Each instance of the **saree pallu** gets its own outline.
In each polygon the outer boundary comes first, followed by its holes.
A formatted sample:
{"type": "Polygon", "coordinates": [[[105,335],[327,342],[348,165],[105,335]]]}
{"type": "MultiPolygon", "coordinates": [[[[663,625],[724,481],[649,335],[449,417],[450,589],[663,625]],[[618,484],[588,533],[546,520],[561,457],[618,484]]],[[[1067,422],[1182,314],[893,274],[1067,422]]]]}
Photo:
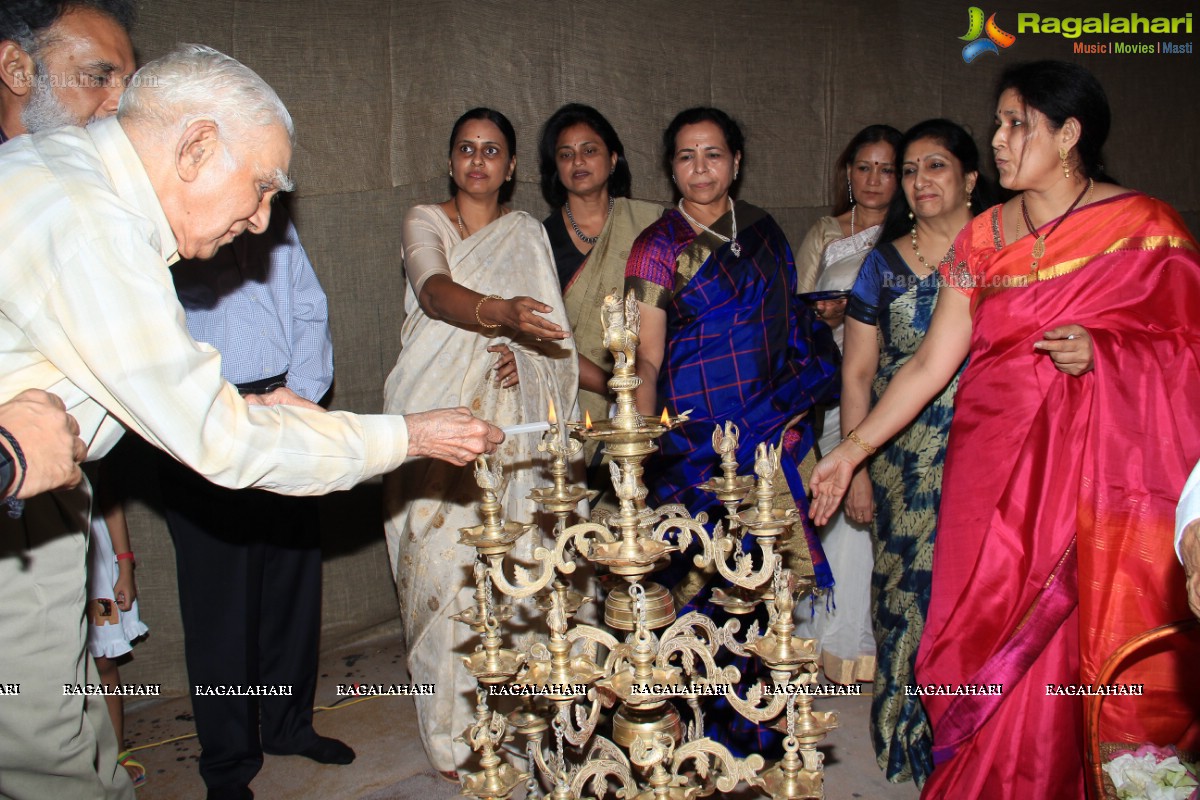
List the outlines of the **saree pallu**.
{"type": "MultiPolygon", "coordinates": [[[[1127,194],[1078,209],[1055,230],[1037,273],[1031,274],[1033,236],[1003,247],[999,207],[975,219],[955,243],[955,260],[943,268],[947,282],[970,293],[973,325],[969,364],[961,377],[946,466],[930,610],[916,668],[922,686],[1000,686],[999,694],[924,697],[934,731],[935,769],[924,790],[925,798],[1083,798],[1082,699],[1059,689],[1091,684],[1108,655],[1136,633],[1189,616],[1182,569],[1173,552],[1173,511],[1190,466],[1200,455],[1200,334],[1195,321],[1200,302],[1200,262],[1195,241],[1169,206],[1139,194],[1127,194]],[[1094,370],[1078,378],[1062,373],[1032,345],[1049,329],[1072,322],[1088,329],[1094,348],[1094,370]]],[[[1100,729],[1103,741],[1175,743],[1192,750],[1200,739],[1200,685],[1194,679],[1200,644],[1195,639],[1130,660],[1116,681],[1143,689],[1141,696],[1106,696],[1100,729]]]]}
{"type": "MultiPolygon", "coordinates": [[[[613,355],[604,345],[601,311],[605,295],[622,293],[626,265],[634,239],[662,215],[663,208],[656,204],[618,197],[596,242],[581,266],[571,278],[563,292],[563,299],[578,353],[611,374],[613,367],[613,355]]],[[[587,412],[596,420],[608,418],[609,398],[586,390],[579,390],[580,413],[587,412]]],[[[585,445],[584,461],[589,464],[599,444],[590,442],[585,445]]]]}
{"type": "Polygon", "coordinates": [[[794,254],[797,274],[797,292],[808,293],[816,290],[816,284],[822,270],[823,257],[829,245],[842,239],[845,235],[836,217],[826,216],[818,219],[807,232],[794,254]]]}
{"type": "MultiPolygon", "coordinates": [[[[758,443],[782,444],[781,471],[802,520],[785,557],[802,575],[810,551],[817,586],[830,587],[833,581],[808,515],[808,503],[800,464],[812,456],[813,432],[808,418],[792,421],[836,395],[838,357],[828,327],[817,322],[795,293],[795,272],[789,245],[775,221],[762,210],[739,201],[737,241],[743,252],[736,257],[728,244],[707,233],[696,236],[674,256],[674,286],[669,288],[645,280],[637,273],[637,255],[632,256],[625,283],[643,302],[666,309],[666,344],[656,395],[674,413],[691,410],[690,420],[660,438],[660,452],[646,461],[647,504],[681,503],[694,515],[707,511],[712,522],[723,517],[723,507],[715,497],[695,487],[720,471],[720,459],[710,444],[714,428],[731,419],[741,430],[737,458],[744,474],[752,465],[758,443]]],[[[778,743],[778,734],[745,721],[721,699],[706,713],[708,734],[744,755],[778,743]]],[[[708,600],[712,589],[725,581],[706,576],[702,585],[686,572],[693,552],[673,557],[671,568],[653,577],[669,587],[682,580],[698,589],[684,605],[679,614],[700,609],[721,624],[728,617],[708,600]]],[[[671,210],[642,235],[653,239],[655,230],[677,230],[686,238],[691,229],[677,211],[671,210]]],[[[743,660],[737,661],[747,684],[756,678],[743,660]]],[[[723,232],[731,229],[728,213],[712,227],[723,232]]],[[[749,535],[742,542],[748,553],[756,550],[749,535]]],[[[767,610],[759,607],[760,630],[767,610]]]]}
{"type": "MultiPolygon", "coordinates": [[[[818,530],[824,554],[837,583],[836,598],[830,595],[800,607],[797,614],[796,637],[818,639],[822,666],[829,681],[843,684],[873,680],[876,672],[876,643],[872,627],[871,598],[872,546],[867,524],[852,522],[840,507],[827,523],[818,530]]],[[[882,226],[873,226],[852,236],[838,239],[828,244],[820,255],[818,273],[809,277],[809,284],[815,283],[815,292],[847,292],[852,289],[864,261],[876,243],[882,226]]],[[[817,444],[817,455],[828,454],[841,441],[840,408],[835,404],[816,411],[822,415],[821,436],[817,444]]],[[[820,236],[829,221],[840,237],[841,227],[833,217],[826,217],[816,223],[808,236],[820,236]]],[[[832,331],[839,353],[843,350],[845,325],[839,324],[832,331]]],[[[797,275],[804,282],[804,267],[797,258],[797,275]]],[[[814,296],[802,294],[807,303],[814,304],[814,296]]]]}
{"type": "MultiPolygon", "coordinates": [[[[458,769],[470,753],[469,747],[453,742],[474,720],[476,682],[460,661],[478,640],[469,628],[449,618],[474,605],[474,549],[458,544],[459,529],[480,524],[478,509],[482,496],[471,467],[459,467],[431,458],[416,458],[384,477],[385,532],[406,640],[409,671],[413,682],[437,684],[435,695],[415,698],[422,742],[436,770],[458,769]]],[[[560,343],[538,342],[522,337],[515,341],[488,329],[460,326],[428,318],[421,310],[410,284],[406,291],[402,352],[385,385],[385,413],[401,414],[443,407],[466,406],[477,416],[499,426],[544,419],[552,398],[557,409],[573,410],[578,384],[577,359],[569,339],[560,343]],[[515,388],[497,388],[489,344],[508,344],[516,356],[520,381],[515,388]]],[[[459,243],[453,231],[445,232],[453,280],[484,294],[533,296],[555,308],[545,317],[564,328],[568,325],[560,300],[557,279],[541,225],[523,212],[511,212],[459,243]]],[[[528,498],[531,488],[545,483],[550,455],[537,452],[538,436],[509,436],[496,453],[505,468],[501,500],[507,520],[534,522],[537,509],[528,498]]],[[[534,534],[518,541],[510,557],[532,564],[532,550],[542,542],[534,534]]],[[[515,627],[528,622],[528,604],[516,603],[515,627]]],[[[533,633],[513,637],[517,647],[527,641],[533,633]]]]}
{"type": "MultiPolygon", "coordinates": [[[[830,291],[848,291],[853,288],[864,261],[873,249],[882,230],[882,226],[877,225],[859,232],[852,236],[837,240],[828,245],[821,256],[819,273],[815,285],[815,292],[830,291]]],[[[834,339],[840,353],[844,347],[844,325],[838,325],[833,332],[834,339]]]]}

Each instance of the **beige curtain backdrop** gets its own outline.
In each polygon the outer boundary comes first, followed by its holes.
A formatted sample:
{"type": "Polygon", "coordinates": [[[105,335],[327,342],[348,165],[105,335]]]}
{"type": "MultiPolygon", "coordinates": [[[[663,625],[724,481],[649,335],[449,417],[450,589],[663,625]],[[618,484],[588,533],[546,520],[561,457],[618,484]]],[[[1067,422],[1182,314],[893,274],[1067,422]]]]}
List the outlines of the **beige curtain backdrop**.
{"type": "MultiPolygon", "coordinates": [[[[487,104],[509,115],[519,134],[516,206],[542,218],[547,212],[536,185],[536,137],[541,122],[563,102],[592,103],[614,123],[626,146],[638,199],[670,202],[670,184],[660,168],[660,132],[676,111],[697,104],[717,105],[741,120],[747,137],[741,196],[771,211],[795,245],[830,202],[830,164],[850,136],[867,123],[886,122],[902,129],[927,117],[945,116],[969,126],[984,149],[991,134],[992,85],[1001,68],[1016,61],[1047,57],[1075,60],[1095,71],[1109,93],[1115,121],[1106,151],[1109,170],[1123,182],[1174,204],[1195,232],[1200,215],[1198,111],[1200,55],[1072,55],[1072,41],[1057,35],[1018,34],[1013,47],[966,65],[961,56],[969,3],[944,0],[810,2],[806,0],[609,0],[605,2],[402,0],[144,0],[134,39],[142,62],[159,55],[176,42],[202,42],[239,57],[275,87],[295,117],[298,140],[292,170],[299,188],[291,202],[298,228],[329,298],[336,358],[333,408],[378,413],[383,381],[398,354],[404,290],[399,254],[399,221],[405,207],[446,197],[446,151],[450,124],[466,108],[487,104]]],[[[395,624],[396,602],[386,560],[376,483],[323,500],[325,645],[375,626],[395,624]]],[[[132,441],[116,455],[135,496],[129,507],[144,617],[153,631],[121,673],[126,682],[161,682],[166,693],[186,692],[173,548],[156,508],[156,478],[132,441]]],[[[1065,17],[1097,15],[1095,3],[1065,0],[1016,3],[984,7],[1006,31],[1017,34],[1017,12],[1065,17]]],[[[1111,15],[1177,16],[1196,11],[1194,2],[1143,2],[1105,5],[1111,15]]],[[[1196,41],[1196,35],[1084,35],[1079,41],[1196,41]]]]}

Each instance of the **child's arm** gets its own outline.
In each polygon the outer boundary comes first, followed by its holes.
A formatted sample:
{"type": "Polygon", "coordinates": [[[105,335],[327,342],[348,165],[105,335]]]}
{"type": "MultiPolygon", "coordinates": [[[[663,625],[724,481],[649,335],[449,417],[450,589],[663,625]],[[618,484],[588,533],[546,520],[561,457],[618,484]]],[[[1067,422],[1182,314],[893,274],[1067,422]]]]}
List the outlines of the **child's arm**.
{"type": "Polygon", "coordinates": [[[135,565],[122,503],[118,499],[113,473],[102,465],[100,469],[97,494],[99,507],[103,513],[117,560],[119,573],[114,588],[114,598],[121,611],[128,612],[137,596],[137,589],[134,574],[135,565]]]}

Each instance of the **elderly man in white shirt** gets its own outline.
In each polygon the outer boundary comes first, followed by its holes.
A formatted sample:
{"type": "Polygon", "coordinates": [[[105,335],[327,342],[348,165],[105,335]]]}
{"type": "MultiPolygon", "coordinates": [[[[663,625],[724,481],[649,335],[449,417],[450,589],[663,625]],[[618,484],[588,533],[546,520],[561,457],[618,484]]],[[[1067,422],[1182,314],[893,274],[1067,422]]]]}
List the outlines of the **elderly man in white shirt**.
{"type": "MultiPolygon", "coordinates": [[[[344,488],[395,468],[407,457],[430,456],[461,464],[495,448],[504,434],[461,408],[392,417],[319,412],[300,407],[250,407],[221,375],[219,354],[190,338],[168,269],[179,257],[209,257],[239,234],[266,228],[272,196],[287,187],[293,134],[290,116],[272,89],[244,65],[206,47],[184,46],[143,68],[124,95],[116,118],[20,137],[0,148],[0,402],[31,386],[57,394],[75,418],[92,457],[103,456],[127,428],[221,486],[264,488],[287,494],[316,494],[344,488]]],[[[0,680],[20,683],[20,694],[0,700],[0,795],[15,798],[132,798],[129,776],[116,763],[117,745],[104,705],[63,688],[96,683],[84,651],[85,553],[90,498],[86,488],[31,498],[21,519],[0,518],[0,680]]]]}
{"type": "Polygon", "coordinates": [[[1182,493],[1177,510],[1176,531],[1176,549],[1184,566],[1187,577],[1187,583],[1189,607],[1196,616],[1200,618],[1200,462],[1191,473],[1182,493]]]}

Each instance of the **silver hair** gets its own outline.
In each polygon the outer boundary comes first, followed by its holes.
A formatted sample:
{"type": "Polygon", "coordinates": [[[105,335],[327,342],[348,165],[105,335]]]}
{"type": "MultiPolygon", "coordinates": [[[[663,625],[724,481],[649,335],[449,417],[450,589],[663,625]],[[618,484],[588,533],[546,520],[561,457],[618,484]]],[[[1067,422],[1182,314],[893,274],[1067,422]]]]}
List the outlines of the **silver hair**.
{"type": "Polygon", "coordinates": [[[196,44],[180,44],[170,52],[140,68],[121,98],[117,114],[120,120],[137,122],[144,121],[165,129],[182,131],[198,119],[213,119],[225,142],[240,142],[259,129],[275,125],[283,126],[293,144],[295,138],[293,122],[290,114],[276,93],[260,76],[238,61],[210,47],[196,44]]]}

